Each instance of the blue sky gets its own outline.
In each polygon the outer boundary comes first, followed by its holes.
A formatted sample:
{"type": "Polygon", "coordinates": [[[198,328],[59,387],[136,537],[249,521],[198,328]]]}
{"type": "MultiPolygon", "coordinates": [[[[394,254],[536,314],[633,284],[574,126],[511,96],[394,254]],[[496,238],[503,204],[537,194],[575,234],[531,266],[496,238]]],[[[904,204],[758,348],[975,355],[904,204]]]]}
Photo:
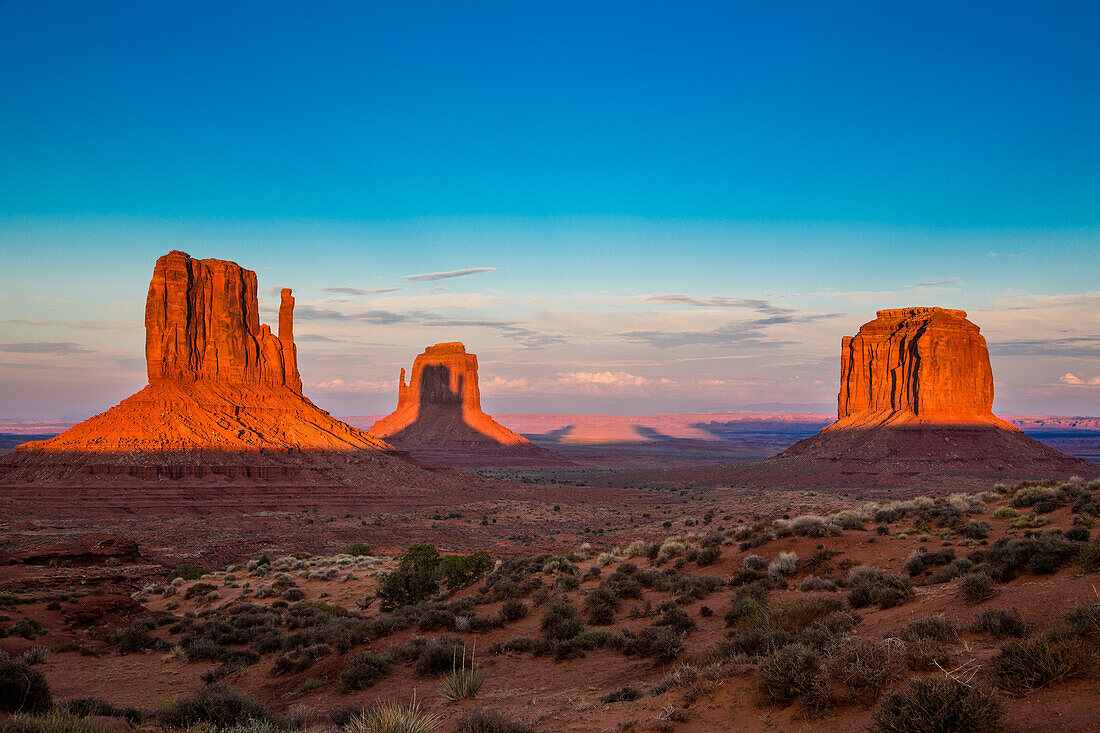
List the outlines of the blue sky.
{"type": "Polygon", "coordinates": [[[654,412],[828,406],[835,400],[838,341],[885,306],[932,304],[966,308],[990,340],[1001,412],[1098,413],[1100,409],[1100,55],[1094,46],[1100,8],[1090,3],[437,3],[194,3],[171,6],[136,3],[0,3],[0,365],[0,417],[82,415],[108,406],[143,384],[141,312],[152,261],[170,249],[235,260],[259,273],[261,288],[293,286],[298,294],[303,372],[314,400],[340,415],[392,408],[395,371],[431,342],[461,338],[481,356],[486,403],[495,410],[654,412]],[[438,281],[408,280],[410,274],[494,268],[438,281]]]}

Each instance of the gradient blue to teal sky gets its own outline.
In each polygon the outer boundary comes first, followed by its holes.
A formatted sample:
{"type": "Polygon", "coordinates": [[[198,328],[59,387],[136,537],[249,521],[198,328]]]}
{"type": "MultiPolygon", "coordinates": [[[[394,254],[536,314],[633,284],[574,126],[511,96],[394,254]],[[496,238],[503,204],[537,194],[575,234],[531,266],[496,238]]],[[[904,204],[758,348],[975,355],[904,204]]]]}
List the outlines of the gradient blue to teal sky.
{"type": "Polygon", "coordinates": [[[171,248],[237,261],[258,272],[269,319],[273,287],[292,286],[299,300],[299,350],[308,395],[338,415],[390,410],[398,369],[432,341],[461,339],[481,357],[485,404],[495,411],[627,412],[829,408],[835,399],[839,340],[884,307],[931,304],[966,308],[990,341],[1000,412],[1100,414],[1100,6],[1090,3],[312,3],[4,3],[0,15],[0,417],[77,416],[104,409],[144,384],[141,315],[153,260],[171,248]],[[453,277],[410,281],[413,274],[494,268],[453,277]]]}

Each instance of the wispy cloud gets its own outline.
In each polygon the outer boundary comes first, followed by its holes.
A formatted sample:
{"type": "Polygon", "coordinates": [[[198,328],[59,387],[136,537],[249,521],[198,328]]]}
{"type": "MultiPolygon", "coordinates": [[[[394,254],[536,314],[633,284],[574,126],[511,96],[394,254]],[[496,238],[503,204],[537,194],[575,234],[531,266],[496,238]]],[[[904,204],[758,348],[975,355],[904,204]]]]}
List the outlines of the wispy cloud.
{"type": "Polygon", "coordinates": [[[646,385],[654,380],[645,377],[622,371],[578,371],[561,373],[557,375],[560,381],[568,383],[587,384],[622,387],[633,387],[646,385]]]}
{"type": "Polygon", "coordinates": [[[1086,379],[1082,379],[1071,373],[1067,373],[1060,378],[1061,383],[1077,386],[1100,387],[1100,376],[1098,376],[1086,379]]]}
{"type": "Polygon", "coordinates": [[[370,310],[346,312],[330,309],[322,309],[306,304],[297,306],[295,310],[295,319],[302,321],[353,321],[384,325],[409,322],[417,317],[413,314],[405,314],[382,310],[370,310]]]}
{"type": "Polygon", "coordinates": [[[434,328],[459,328],[466,327],[485,328],[495,330],[505,337],[529,348],[538,348],[565,343],[565,339],[555,334],[542,333],[531,328],[523,322],[491,319],[439,319],[427,320],[420,324],[425,327],[434,328]]]}
{"type": "Polygon", "coordinates": [[[0,324],[22,325],[40,327],[65,327],[77,330],[96,331],[104,331],[129,330],[140,328],[143,324],[138,320],[110,320],[88,321],[62,321],[42,319],[0,319],[0,324]]]}
{"type": "Polygon", "coordinates": [[[406,276],[406,279],[416,282],[432,281],[477,274],[496,270],[496,267],[479,267],[447,271],[427,273],[406,276]]]}
{"type": "Polygon", "coordinates": [[[742,322],[731,322],[713,329],[705,330],[637,330],[620,333],[619,336],[627,341],[645,343],[658,348],[667,348],[694,345],[771,347],[796,343],[794,341],[771,338],[765,335],[764,331],[771,326],[812,322],[837,317],[841,314],[796,315],[792,313],[775,315],[742,322]]]}
{"type": "Polygon", "coordinates": [[[990,258],[1017,258],[1025,256],[1027,254],[1026,252],[1014,253],[1003,253],[994,251],[990,251],[986,256],[990,258]]]}
{"type": "Polygon", "coordinates": [[[991,343],[989,347],[992,354],[1000,355],[1029,356],[1096,357],[1100,356],[1100,336],[1090,336],[1066,337],[1042,339],[1029,339],[1006,341],[991,343]]]}
{"type": "Polygon", "coordinates": [[[359,296],[380,294],[399,291],[401,288],[363,289],[351,287],[327,287],[319,289],[322,291],[346,295],[352,295],[359,296]]]}
{"type": "Polygon", "coordinates": [[[702,298],[681,294],[660,294],[646,297],[647,302],[672,304],[711,308],[729,308],[748,309],[763,313],[775,315],[795,312],[791,309],[772,305],[768,300],[738,298],[722,296],[707,298],[702,298]]]}
{"type": "Polygon", "coordinates": [[[954,278],[948,278],[950,279],[932,280],[910,284],[905,287],[914,288],[929,287],[934,288],[943,287],[958,286],[964,284],[962,280],[954,278]]]}
{"type": "Polygon", "coordinates": [[[0,351],[14,353],[48,355],[65,355],[94,353],[78,344],[70,342],[23,342],[21,343],[12,343],[0,344],[0,351]]]}

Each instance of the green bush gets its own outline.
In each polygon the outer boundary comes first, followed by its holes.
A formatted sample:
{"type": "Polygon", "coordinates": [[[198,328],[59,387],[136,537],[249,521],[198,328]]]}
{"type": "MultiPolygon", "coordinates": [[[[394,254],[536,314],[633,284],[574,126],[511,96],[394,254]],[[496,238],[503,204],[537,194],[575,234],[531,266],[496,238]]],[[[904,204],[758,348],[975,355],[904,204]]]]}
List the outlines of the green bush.
{"type": "Polygon", "coordinates": [[[466,587],[474,582],[493,568],[493,562],[486,551],[477,551],[467,556],[457,555],[448,555],[441,558],[438,568],[439,575],[449,590],[455,590],[466,587]]]}
{"type": "Polygon", "coordinates": [[[205,582],[197,582],[190,586],[184,594],[185,599],[191,599],[197,597],[203,597],[207,594],[216,590],[216,586],[205,582]]]}
{"type": "Polygon", "coordinates": [[[371,556],[373,553],[372,548],[367,544],[363,542],[353,542],[347,547],[346,554],[357,557],[366,556],[371,556]]]}
{"type": "Polygon", "coordinates": [[[557,598],[548,603],[544,611],[540,624],[544,637],[552,641],[562,641],[574,638],[583,629],[583,624],[576,606],[563,598],[557,598]]]}
{"type": "Polygon", "coordinates": [[[185,564],[178,564],[172,574],[173,578],[177,577],[181,578],[185,581],[197,580],[203,576],[211,572],[209,569],[198,565],[183,563],[185,564]]]}
{"type": "Polygon", "coordinates": [[[37,713],[49,710],[52,704],[52,696],[49,686],[41,672],[21,660],[10,657],[6,652],[0,651],[0,711],[11,712],[37,713]]]}
{"type": "Polygon", "coordinates": [[[341,690],[345,692],[364,689],[371,686],[387,674],[390,669],[390,662],[384,657],[375,653],[364,651],[355,655],[349,660],[339,675],[341,690]]]}
{"type": "Polygon", "coordinates": [[[1078,552],[1077,559],[1078,565],[1086,572],[1093,572],[1100,571],[1100,537],[1083,545],[1078,552]]]}
{"type": "Polygon", "coordinates": [[[619,598],[607,584],[602,584],[590,592],[585,598],[585,613],[588,623],[595,625],[608,625],[613,623],[615,619],[615,614],[620,604],[619,598]]]}
{"type": "Polygon", "coordinates": [[[983,687],[969,685],[952,678],[936,676],[912,679],[903,689],[884,694],[873,715],[873,730],[877,733],[923,733],[940,732],[993,733],[1002,730],[1005,706],[996,693],[983,687]]]}
{"type": "Polygon", "coordinates": [[[1077,605],[1065,612],[1065,617],[1074,633],[1078,635],[1100,638],[1100,603],[1077,605]]]}
{"type": "Polygon", "coordinates": [[[877,568],[864,566],[853,569],[848,575],[847,582],[849,589],[848,602],[854,609],[874,605],[882,609],[898,606],[910,601],[913,597],[912,582],[907,578],[887,573],[877,568]]]}
{"type": "Polygon", "coordinates": [[[439,590],[437,573],[441,558],[435,547],[430,544],[414,544],[401,557],[396,569],[382,576],[377,594],[382,610],[389,611],[404,606],[420,602],[436,594],[439,590]]]}
{"type": "Polygon", "coordinates": [[[501,616],[508,622],[515,622],[527,616],[529,611],[526,605],[520,599],[512,598],[507,600],[502,604],[501,611],[501,616]]]}

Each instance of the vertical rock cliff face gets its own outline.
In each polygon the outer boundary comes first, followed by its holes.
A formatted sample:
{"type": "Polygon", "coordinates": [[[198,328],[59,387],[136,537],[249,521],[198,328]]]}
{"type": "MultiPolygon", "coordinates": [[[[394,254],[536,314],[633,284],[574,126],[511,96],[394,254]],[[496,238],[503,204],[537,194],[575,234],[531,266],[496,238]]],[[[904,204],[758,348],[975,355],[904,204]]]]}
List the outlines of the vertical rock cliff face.
{"type": "Polygon", "coordinates": [[[158,259],[148,293],[146,309],[146,352],[148,376],[151,383],[163,379],[179,382],[206,380],[235,384],[261,384],[286,386],[301,394],[301,381],[297,367],[292,324],[294,300],[289,289],[283,289],[278,337],[272,334],[270,327],[259,322],[256,275],[234,263],[217,259],[197,260],[182,252],[174,251],[158,259]]]}
{"type": "Polygon", "coordinates": [[[390,438],[401,447],[441,447],[464,444],[530,445],[528,440],[497,423],[481,410],[478,380],[478,363],[475,355],[467,353],[462,342],[447,342],[429,347],[415,359],[410,380],[405,382],[405,369],[401,369],[397,410],[370,427],[371,434],[384,438],[390,438]]]}
{"type": "Polygon", "coordinates": [[[843,337],[841,353],[841,375],[836,428],[867,427],[880,424],[992,424],[1015,431],[1011,425],[995,417],[992,412],[993,382],[987,346],[976,325],[967,320],[965,311],[930,307],[879,310],[876,319],[863,325],[855,337],[843,337]]]}

